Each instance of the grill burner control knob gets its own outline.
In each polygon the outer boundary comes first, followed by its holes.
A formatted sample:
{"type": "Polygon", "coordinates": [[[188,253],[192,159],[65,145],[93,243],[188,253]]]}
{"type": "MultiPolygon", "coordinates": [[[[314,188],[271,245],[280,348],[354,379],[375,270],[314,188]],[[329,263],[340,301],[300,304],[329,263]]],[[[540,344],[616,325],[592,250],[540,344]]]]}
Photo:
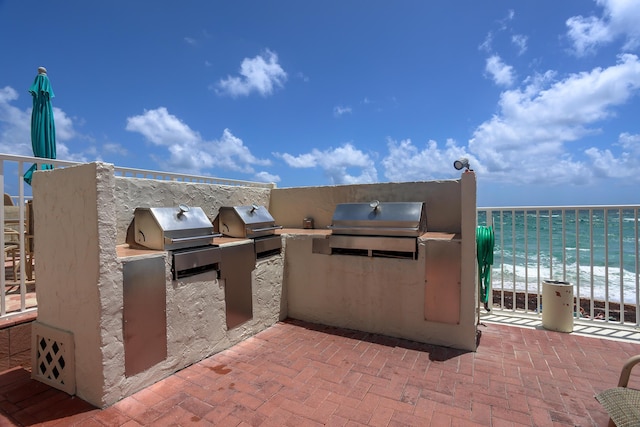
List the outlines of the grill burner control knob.
{"type": "Polygon", "coordinates": [[[377,211],[379,208],[380,202],[377,200],[375,200],[370,203],[370,207],[373,208],[374,211],[377,211]]]}
{"type": "Polygon", "coordinates": [[[184,215],[184,213],[188,212],[191,209],[185,204],[179,204],[178,207],[179,208],[178,217],[180,217],[184,215]]]}

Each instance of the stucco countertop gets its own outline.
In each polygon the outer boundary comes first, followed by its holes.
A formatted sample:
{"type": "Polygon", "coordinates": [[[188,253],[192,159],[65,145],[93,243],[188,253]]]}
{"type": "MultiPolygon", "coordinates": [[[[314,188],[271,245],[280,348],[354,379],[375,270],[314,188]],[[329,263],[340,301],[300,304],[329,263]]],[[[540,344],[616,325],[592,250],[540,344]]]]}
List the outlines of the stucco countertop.
{"type": "Polygon", "coordinates": [[[222,237],[217,237],[213,239],[213,244],[219,246],[227,246],[253,243],[252,239],[230,237],[224,236],[222,237]]]}
{"type": "MultiPolygon", "coordinates": [[[[320,235],[327,236],[332,234],[332,231],[329,229],[308,229],[288,228],[284,228],[279,230],[275,230],[277,235],[289,234],[300,235],[320,235]]],[[[460,241],[461,237],[460,233],[434,232],[427,232],[419,236],[420,239],[427,240],[435,240],[456,241],[460,241]]]]}
{"type": "Polygon", "coordinates": [[[425,240],[434,240],[455,241],[461,241],[461,233],[432,232],[426,232],[420,236],[420,239],[425,240]]]}
{"type": "MultiPolygon", "coordinates": [[[[127,244],[116,245],[117,258],[123,258],[139,256],[158,255],[163,255],[168,251],[160,250],[132,248],[127,244]]],[[[251,243],[254,242],[250,239],[226,237],[217,237],[212,240],[212,244],[219,246],[225,246],[243,244],[251,243]]]]}
{"type": "Polygon", "coordinates": [[[278,235],[288,234],[303,235],[322,235],[327,236],[331,234],[331,230],[327,229],[309,229],[287,228],[282,229],[274,231],[278,235]]]}
{"type": "Polygon", "coordinates": [[[154,255],[164,255],[165,251],[160,250],[144,249],[138,249],[130,248],[128,244],[122,244],[116,246],[116,253],[118,258],[124,258],[137,256],[154,255]]]}

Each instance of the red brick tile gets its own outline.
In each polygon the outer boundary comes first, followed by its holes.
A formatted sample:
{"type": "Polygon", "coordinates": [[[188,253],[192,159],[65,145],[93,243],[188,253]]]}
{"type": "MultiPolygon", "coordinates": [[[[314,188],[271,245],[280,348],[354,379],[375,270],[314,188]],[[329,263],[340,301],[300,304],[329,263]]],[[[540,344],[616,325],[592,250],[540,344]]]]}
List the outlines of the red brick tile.
{"type": "Polygon", "coordinates": [[[325,400],[317,406],[309,416],[309,418],[315,421],[322,423],[327,423],[328,421],[334,414],[339,405],[333,402],[327,401],[329,400],[325,400]]]}
{"type": "Polygon", "coordinates": [[[263,423],[266,418],[265,416],[245,406],[236,404],[230,415],[241,420],[242,421],[251,426],[258,426],[263,423]]]}
{"type": "Polygon", "coordinates": [[[292,427],[307,426],[311,427],[315,426],[318,427],[323,426],[323,424],[307,418],[297,415],[293,414],[287,421],[285,425],[288,427],[292,427]]]}
{"type": "Polygon", "coordinates": [[[15,326],[9,329],[9,355],[13,355],[27,351],[30,352],[31,342],[31,323],[21,324],[22,325],[15,326]]]}
{"type": "Polygon", "coordinates": [[[447,424],[438,424],[433,423],[433,417],[431,420],[425,418],[404,412],[395,411],[389,422],[389,426],[423,426],[428,425],[431,423],[438,426],[447,424]]]}
{"type": "Polygon", "coordinates": [[[142,404],[146,406],[153,406],[159,403],[166,398],[147,388],[140,391],[130,397],[136,400],[142,404]]]}
{"type": "Polygon", "coordinates": [[[152,422],[162,414],[156,409],[146,406],[132,398],[126,398],[113,405],[113,406],[127,416],[143,424],[148,424],[152,422]]]}
{"type": "Polygon", "coordinates": [[[305,405],[312,408],[318,408],[328,397],[331,393],[330,391],[319,388],[310,391],[310,397],[304,401],[305,405]]]}
{"type": "Polygon", "coordinates": [[[344,405],[340,405],[335,409],[334,415],[350,420],[352,420],[363,424],[367,424],[371,417],[371,413],[354,408],[349,406],[344,405]]]}
{"type": "Polygon", "coordinates": [[[8,328],[3,328],[5,329],[0,329],[0,358],[8,358],[10,351],[9,347],[10,343],[9,337],[10,335],[10,329],[8,328]]]}
{"type": "MultiPolygon", "coordinates": [[[[374,409],[371,413],[372,415],[369,421],[368,425],[373,426],[387,426],[391,420],[394,413],[394,410],[385,407],[379,406],[374,409]]],[[[428,425],[427,423],[423,425],[428,425]]]]}
{"type": "Polygon", "coordinates": [[[114,407],[110,407],[105,410],[100,411],[96,413],[91,417],[101,423],[102,425],[107,426],[124,425],[126,422],[131,421],[131,418],[124,414],[114,407]]]}
{"type": "Polygon", "coordinates": [[[492,417],[495,419],[500,419],[522,424],[525,425],[531,425],[531,418],[529,413],[519,412],[508,408],[500,407],[492,407],[492,417]]]}
{"type": "Polygon", "coordinates": [[[193,397],[188,397],[178,405],[187,411],[199,417],[199,418],[203,418],[212,411],[214,407],[200,400],[193,397]]]}
{"type": "Polygon", "coordinates": [[[345,394],[331,393],[327,397],[328,401],[353,408],[357,408],[361,405],[362,399],[358,399],[346,396],[345,394]]]}
{"type": "Polygon", "coordinates": [[[326,425],[338,427],[342,426],[346,426],[349,421],[349,420],[343,417],[333,414],[329,419],[329,420],[326,424],[326,425]]]}
{"type": "Polygon", "coordinates": [[[60,426],[72,424],[141,425],[168,423],[203,425],[394,425],[493,425],[606,425],[607,415],[592,395],[616,383],[621,365],[630,355],[640,353],[640,345],[582,337],[532,329],[495,325],[485,328],[478,351],[472,353],[358,332],[293,321],[280,323],[253,338],[191,366],[104,410],[96,409],[76,398],[74,403],[66,404],[70,396],[29,379],[29,371],[0,373],[0,426],[5,418],[2,413],[15,415],[14,423],[33,424],[44,421],[46,426],[60,426]],[[41,413],[49,413],[47,420],[38,418],[41,413]]]}

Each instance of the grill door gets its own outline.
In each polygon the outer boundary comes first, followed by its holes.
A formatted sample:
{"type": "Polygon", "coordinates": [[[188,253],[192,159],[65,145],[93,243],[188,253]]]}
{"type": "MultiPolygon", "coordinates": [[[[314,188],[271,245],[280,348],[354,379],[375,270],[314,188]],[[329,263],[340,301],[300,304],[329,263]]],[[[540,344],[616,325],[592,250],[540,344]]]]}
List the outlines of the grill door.
{"type": "Polygon", "coordinates": [[[253,318],[252,307],[252,272],[255,268],[256,259],[253,242],[249,242],[244,244],[230,245],[221,247],[221,255],[220,276],[225,282],[225,298],[227,325],[228,330],[236,327],[253,318]]]}
{"type": "Polygon", "coordinates": [[[461,288],[461,241],[445,241],[431,240],[426,242],[426,260],[425,265],[426,271],[424,316],[425,320],[450,324],[459,324],[460,320],[461,288]]]}
{"type": "Polygon", "coordinates": [[[128,261],[123,264],[123,330],[124,340],[125,374],[128,377],[141,372],[166,359],[167,355],[166,310],[166,290],[165,261],[164,257],[155,257],[128,261]]]}

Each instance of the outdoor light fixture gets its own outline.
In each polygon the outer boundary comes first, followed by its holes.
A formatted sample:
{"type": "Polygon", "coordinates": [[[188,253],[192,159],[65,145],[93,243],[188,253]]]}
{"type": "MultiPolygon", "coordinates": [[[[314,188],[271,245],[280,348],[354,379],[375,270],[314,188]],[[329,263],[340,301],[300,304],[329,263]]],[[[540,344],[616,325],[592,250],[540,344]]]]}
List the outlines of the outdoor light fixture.
{"type": "Polygon", "coordinates": [[[464,168],[467,170],[471,169],[470,168],[469,161],[466,157],[461,157],[455,161],[453,165],[456,170],[460,170],[464,168]]]}

